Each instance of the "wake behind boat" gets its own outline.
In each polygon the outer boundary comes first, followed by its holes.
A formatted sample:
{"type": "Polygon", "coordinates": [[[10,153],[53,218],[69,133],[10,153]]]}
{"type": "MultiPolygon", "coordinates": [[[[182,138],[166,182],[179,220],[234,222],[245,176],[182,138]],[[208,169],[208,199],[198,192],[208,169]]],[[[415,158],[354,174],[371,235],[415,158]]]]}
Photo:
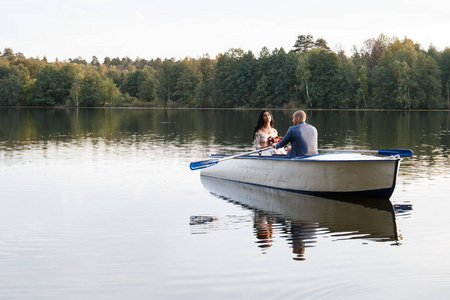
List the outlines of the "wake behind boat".
{"type": "Polygon", "coordinates": [[[221,179],[294,192],[327,196],[351,195],[387,199],[391,196],[395,188],[402,152],[386,157],[381,157],[350,152],[343,153],[323,153],[316,155],[292,158],[282,155],[265,156],[253,155],[212,155],[209,161],[204,161],[201,172],[201,176],[221,179]]]}

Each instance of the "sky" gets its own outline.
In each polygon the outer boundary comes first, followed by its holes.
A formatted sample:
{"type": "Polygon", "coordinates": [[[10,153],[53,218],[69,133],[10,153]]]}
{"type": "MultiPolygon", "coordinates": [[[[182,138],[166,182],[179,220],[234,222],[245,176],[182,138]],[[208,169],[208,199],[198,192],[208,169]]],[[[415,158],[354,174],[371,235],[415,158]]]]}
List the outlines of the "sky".
{"type": "Polygon", "coordinates": [[[333,51],[344,50],[347,55],[351,55],[353,47],[361,49],[365,41],[383,34],[389,37],[408,38],[420,44],[426,51],[431,44],[441,51],[450,46],[450,1],[438,0],[381,0],[375,1],[353,0],[286,0],[271,1],[267,0],[230,0],[224,1],[202,0],[51,0],[2,0],[0,4],[0,52],[9,47],[16,53],[21,52],[27,57],[45,57],[50,61],[81,57],[90,63],[94,55],[102,62],[105,57],[156,59],[173,58],[180,61],[186,57],[198,58],[207,55],[212,58],[233,48],[252,51],[257,57],[264,46],[271,51],[282,47],[287,51],[291,50],[298,36],[310,34],[315,39],[324,38],[333,51]]]}

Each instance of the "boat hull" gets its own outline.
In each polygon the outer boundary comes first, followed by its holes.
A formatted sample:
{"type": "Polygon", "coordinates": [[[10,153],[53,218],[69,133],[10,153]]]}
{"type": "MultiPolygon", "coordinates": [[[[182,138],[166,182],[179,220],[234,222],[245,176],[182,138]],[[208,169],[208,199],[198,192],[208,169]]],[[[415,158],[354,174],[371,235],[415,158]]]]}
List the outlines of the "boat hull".
{"type": "MultiPolygon", "coordinates": [[[[379,157],[350,153],[327,153],[307,157],[291,159],[285,156],[274,156],[270,157],[256,156],[245,156],[223,161],[208,168],[202,169],[201,175],[221,179],[301,193],[331,196],[338,195],[353,195],[387,199],[391,196],[395,188],[396,180],[401,159],[397,156],[385,157],[379,157]]],[[[213,157],[217,159],[227,157],[217,155],[213,157]]]]}

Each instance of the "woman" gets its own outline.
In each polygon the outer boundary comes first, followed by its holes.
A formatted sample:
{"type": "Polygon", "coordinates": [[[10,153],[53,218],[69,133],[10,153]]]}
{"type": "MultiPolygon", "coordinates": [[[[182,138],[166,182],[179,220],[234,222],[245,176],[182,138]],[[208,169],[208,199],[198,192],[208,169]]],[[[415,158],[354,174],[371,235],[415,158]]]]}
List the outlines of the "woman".
{"type": "MultiPolygon", "coordinates": [[[[271,145],[270,140],[276,138],[278,134],[277,130],[273,126],[274,122],[272,114],[269,110],[263,110],[259,115],[257,122],[257,124],[254,129],[253,138],[255,149],[259,149],[267,147],[271,145]]],[[[284,154],[287,152],[283,149],[274,150],[276,149],[270,149],[262,152],[261,155],[284,154]]]]}

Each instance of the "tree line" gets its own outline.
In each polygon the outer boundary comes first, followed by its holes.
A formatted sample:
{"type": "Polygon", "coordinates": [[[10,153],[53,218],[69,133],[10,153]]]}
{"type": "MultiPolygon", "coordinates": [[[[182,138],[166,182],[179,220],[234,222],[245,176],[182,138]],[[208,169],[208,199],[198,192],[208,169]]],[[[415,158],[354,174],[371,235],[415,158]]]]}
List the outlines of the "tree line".
{"type": "Polygon", "coordinates": [[[46,58],[27,58],[21,53],[15,53],[9,47],[0,52],[0,106],[87,107],[116,106],[180,107],[205,108],[267,107],[272,108],[318,108],[331,109],[366,108],[389,109],[450,109],[450,48],[440,51],[431,45],[426,51],[420,45],[407,38],[401,39],[381,35],[376,39],[368,39],[359,50],[355,46],[350,57],[342,51],[332,52],[324,39],[315,39],[310,35],[300,35],[289,52],[282,48],[269,51],[265,46],[257,56],[250,51],[246,52],[241,49],[231,49],[212,58],[206,55],[200,58],[170,59],[112,58],[106,57],[102,64],[95,55],[89,63],[80,57],[66,61],[48,62],[46,58]]]}

